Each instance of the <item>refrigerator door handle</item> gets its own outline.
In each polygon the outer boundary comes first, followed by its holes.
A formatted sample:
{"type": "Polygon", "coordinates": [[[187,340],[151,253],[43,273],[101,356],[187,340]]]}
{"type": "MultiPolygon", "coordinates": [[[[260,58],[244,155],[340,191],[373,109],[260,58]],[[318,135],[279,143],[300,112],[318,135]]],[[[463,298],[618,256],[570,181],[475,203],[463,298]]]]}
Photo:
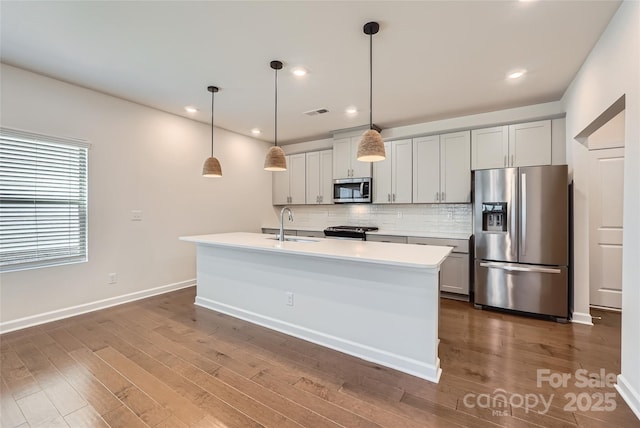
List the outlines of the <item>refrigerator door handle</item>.
{"type": "Polygon", "coordinates": [[[494,268],[510,271],[525,272],[542,273],[559,274],[562,272],[561,269],[554,268],[540,267],[530,266],[532,267],[517,266],[501,263],[485,262],[481,262],[480,265],[481,267],[494,268]]]}
{"type": "Polygon", "coordinates": [[[520,239],[521,249],[521,255],[526,255],[527,224],[527,190],[526,173],[522,173],[521,180],[521,235],[520,239]]]}

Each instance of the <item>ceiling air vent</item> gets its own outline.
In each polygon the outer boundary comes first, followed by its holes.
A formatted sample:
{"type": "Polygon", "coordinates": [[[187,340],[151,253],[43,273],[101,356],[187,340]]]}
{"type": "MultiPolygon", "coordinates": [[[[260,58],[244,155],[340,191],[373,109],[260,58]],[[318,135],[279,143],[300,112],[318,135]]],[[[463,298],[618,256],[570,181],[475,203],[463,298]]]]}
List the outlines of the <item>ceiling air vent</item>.
{"type": "Polygon", "coordinates": [[[314,116],[327,113],[329,112],[329,110],[325,108],[318,108],[320,109],[316,109],[304,112],[304,114],[310,116],[314,116]]]}

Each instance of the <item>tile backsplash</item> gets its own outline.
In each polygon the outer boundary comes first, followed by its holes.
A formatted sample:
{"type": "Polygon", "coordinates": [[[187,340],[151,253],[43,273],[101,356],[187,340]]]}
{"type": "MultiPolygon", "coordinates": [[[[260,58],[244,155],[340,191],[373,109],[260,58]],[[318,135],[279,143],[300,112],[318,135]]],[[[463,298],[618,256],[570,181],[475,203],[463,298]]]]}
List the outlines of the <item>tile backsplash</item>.
{"type": "MultiPolygon", "coordinates": [[[[388,205],[366,204],[338,204],[336,205],[310,205],[290,206],[294,213],[294,223],[287,222],[287,228],[305,228],[321,230],[328,226],[346,225],[363,226],[376,226],[381,230],[398,232],[411,231],[438,232],[451,232],[472,233],[472,204],[400,204],[388,205]]],[[[274,212],[278,219],[281,207],[274,207],[274,212]]]]}

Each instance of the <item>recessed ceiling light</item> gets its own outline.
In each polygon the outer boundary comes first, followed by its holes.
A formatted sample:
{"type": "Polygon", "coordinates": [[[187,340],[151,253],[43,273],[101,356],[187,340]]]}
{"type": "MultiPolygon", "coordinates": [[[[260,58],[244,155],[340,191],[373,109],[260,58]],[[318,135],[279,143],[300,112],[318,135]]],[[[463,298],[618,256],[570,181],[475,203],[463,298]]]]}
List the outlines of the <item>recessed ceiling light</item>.
{"type": "Polygon", "coordinates": [[[305,76],[308,72],[305,68],[301,67],[297,67],[292,69],[292,73],[296,76],[298,77],[302,77],[305,76]]]}
{"type": "Polygon", "coordinates": [[[358,113],[358,112],[357,108],[353,107],[348,107],[345,111],[346,114],[350,115],[354,115],[358,113]]]}
{"type": "Polygon", "coordinates": [[[519,70],[513,71],[507,74],[507,77],[510,79],[518,79],[522,77],[526,74],[526,70],[522,69],[523,70],[519,70]]]}
{"type": "Polygon", "coordinates": [[[198,112],[198,109],[196,107],[190,106],[186,106],[185,109],[187,112],[192,114],[198,112]]]}
{"type": "Polygon", "coordinates": [[[255,128],[251,130],[251,133],[255,135],[259,135],[261,134],[261,130],[257,128],[255,128]]]}

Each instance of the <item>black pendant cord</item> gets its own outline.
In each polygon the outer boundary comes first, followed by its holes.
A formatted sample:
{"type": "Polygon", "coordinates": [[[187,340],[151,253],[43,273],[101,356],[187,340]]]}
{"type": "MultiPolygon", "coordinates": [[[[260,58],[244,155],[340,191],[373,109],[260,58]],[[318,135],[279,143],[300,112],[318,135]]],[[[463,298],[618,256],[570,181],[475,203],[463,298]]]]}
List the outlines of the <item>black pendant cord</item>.
{"type": "Polygon", "coordinates": [[[372,64],[372,39],[373,33],[369,34],[370,38],[370,129],[373,129],[372,116],[372,73],[373,75],[372,70],[373,69],[372,64]]]}
{"type": "Polygon", "coordinates": [[[278,126],[277,128],[278,108],[278,70],[276,67],[275,72],[275,118],[274,122],[275,130],[275,145],[277,148],[277,140],[278,142],[277,133],[278,126]]]}
{"type": "Polygon", "coordinates": [[[213,154],[214,131],[214,91],[212,91],[212,95],[211,112],[211,157],[214,157],[213,154]]]}

